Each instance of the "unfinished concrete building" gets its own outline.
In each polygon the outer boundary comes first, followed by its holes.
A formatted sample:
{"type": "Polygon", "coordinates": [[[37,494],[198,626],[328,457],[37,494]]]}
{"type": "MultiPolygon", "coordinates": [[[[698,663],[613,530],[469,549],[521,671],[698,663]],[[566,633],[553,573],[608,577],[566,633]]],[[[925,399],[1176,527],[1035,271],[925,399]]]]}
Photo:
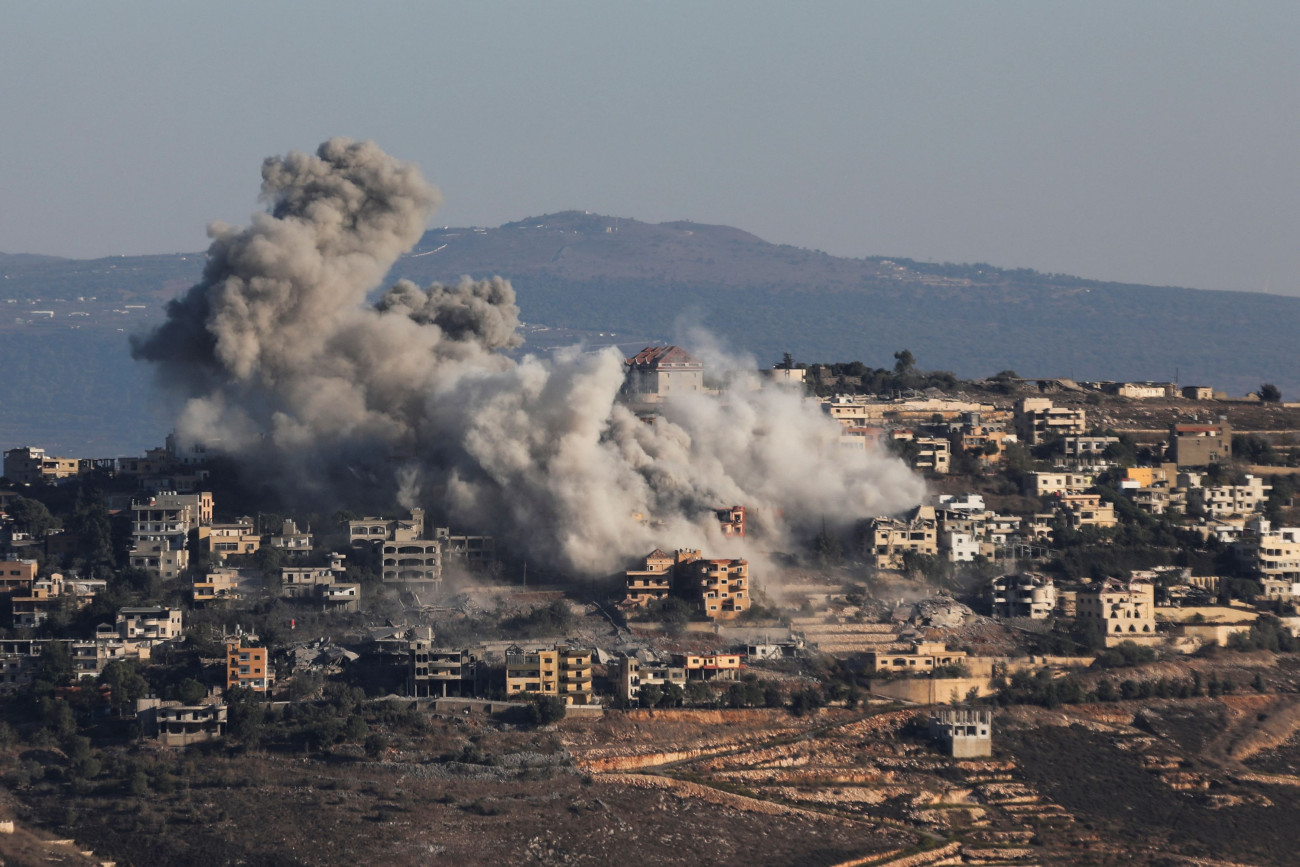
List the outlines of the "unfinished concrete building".
{"type": "Polygon", "coordinates": [[[932,711],[929,716],[928,727],[930,737],[940,744],[945,753],[955,758],[971,758],[990,757],[992,753],[992,711],[972,708],[953,708],[932,711]]]}
{"type": "Polygon", "coordinates": [[[1001,618],[1018,618],[1045,619],[1051,615],[1056,608],[1057,596],[1055,585],[1050,577],[1037,573],[1026,572],[1005,575],[994,578],[989,587],[990,602],[993,616],[1001,618]]]}

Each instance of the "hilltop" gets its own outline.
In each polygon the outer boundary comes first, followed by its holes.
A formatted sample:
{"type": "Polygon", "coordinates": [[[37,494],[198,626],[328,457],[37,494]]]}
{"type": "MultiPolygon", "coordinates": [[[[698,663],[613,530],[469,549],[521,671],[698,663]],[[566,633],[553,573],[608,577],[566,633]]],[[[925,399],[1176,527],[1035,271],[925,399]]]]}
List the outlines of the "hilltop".
{"type": "MultiPolygon", "coordinates": [[[[432,229],[391,271],[388,282],[404,277],[420,284],[499,274],[514,281],[527,330],[524,351],[544,351],[560,341],[615,342],[632,349],[653,341],[684,342],[691,326],[704,326],[730,348],[769,365],[788,350],[801,360],[858,360],[888,367],[895,351],[908,347],[924,369],[948,369],[967,379],[1011,368],[1025,376],[1088,379],[1175,379],[1241,394],[1273,381],[1288,398],[1300,392],[1300,363],[1288,344],[1300,327],[1300,298],[1098,282],[1064,275],[972,265],[934,264],[878,256],[855,259],[769,242],[735,228],[678,221],[657,224],[573,211],[514,221],[497,228],[432,229]]],[[[23,419],[10,414],[0,427],[0,446],[39,441],[66,450],[130,451],[155,443],[167,427],[145,367],[130,360],[125,338],[158,322],[163,304],[201,277],[203,253],[80,260],[0,253],[0,363],[12,374],[0,382],[0,404],[31,408],[23,419]]]]}

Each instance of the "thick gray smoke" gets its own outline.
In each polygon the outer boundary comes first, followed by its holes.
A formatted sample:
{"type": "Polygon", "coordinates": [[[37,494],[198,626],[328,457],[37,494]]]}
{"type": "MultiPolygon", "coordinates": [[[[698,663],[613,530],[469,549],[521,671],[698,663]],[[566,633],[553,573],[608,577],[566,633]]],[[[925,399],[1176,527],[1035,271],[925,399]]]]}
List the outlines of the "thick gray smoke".
{"type": "Polygon", "coordinates": [[[261,467],[285,485],[325,494],[340,476],[381,465],[389,503],[428,501],[458,526],[486,532],[550,565],[591,574],[607,573],[655,547],[703,547],[708,553],[739,553],[744,543],[723,539],[710,510],[742,503],[768,541],[779,543],[791,527],[843,526],[866,515],[892,512],[920,501],[922,482],[894,458],[839,447],[837,423],[790,390],[738,388],[668,403],[654,425],[641,420],[618,399],[624,371],[619,353],[570,350],[545,361],[529,355],[516,363],[500,351],[520,345],[514,289],[500,278],[423,289],[403,280],[372,307],[365,300],[399,256],[417,242],[440,197],[414,166],[392,159],[372,144],[332,138],[311,155],[296,152],[264,162],[262,195],[271,207],[244,229],[215,225],[204,280],[168,306],[168,321],[135,346],[136,357],[157,363],[165,380],[188,398],[176,423],[181,439],[205,442],[261,467]]]}

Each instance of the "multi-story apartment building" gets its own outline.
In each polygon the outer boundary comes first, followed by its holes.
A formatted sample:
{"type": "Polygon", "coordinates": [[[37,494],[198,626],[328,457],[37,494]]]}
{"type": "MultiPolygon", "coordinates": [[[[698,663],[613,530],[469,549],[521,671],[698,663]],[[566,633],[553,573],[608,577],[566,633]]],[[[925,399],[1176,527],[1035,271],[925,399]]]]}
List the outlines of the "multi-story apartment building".
{"type": "Polygon", "coordinates": [[[431,639],[417,639],[410,642],[408,693],[414,697],[461,696],[472,692],[475,673],[475,660],[467,650],[438,648],[431,639]]]}
{"type": "Polygon", "coordinates": [[[368,517],[347,522],[349,538],[353,546],[382,543],[386,541],[403,541],[423,539],[425,530],[425,515],[423,509],[413,508],[409,519],[390,519],[374,517],[368,517]]]}
{"type": "Polygon", "coordinates": [[[877,651],[865,653],[865,662],[868,670],[878,672],[891,672],[915,674],[932,672],[936,667],[963,665],[967,658],[967,652],[958,650],[948,650],[943,642],[914,642],[911,650],[902,652],[877,651]]]}
{"type": "Polygon", "coordinates": [[[1014,420],[1017,434],[1020,440],[1030,446],[1035,446],[1057,437],[1083,435],[1086,431],[1086,410],[1054,406],[1049,398],[1023,398],[1015,404],[1014,420]]]}
{"type": "Polygon", "coordinates": [[[1199,508],[1208,516],[1219,518],[1237,515],[1251,515],[1261,510],[1267,500],[1272,487],[1253,475],[1246,475],[1243,484],[1188,488],[1186,495],[1188,506],[1194,509],[1199,508]]]}
{"type": "Polygon", "coordinates": [[[675,557],[658,548],[645,557],[643,568],[624,572],[626,593],[623,605],[629,607],[643,607],[668,597],[672,589],[673,570],[677,561],[675,557]]]}
{"type": "Polygon", "coordinates": [[[159,606],[157,607],[125,607],[118,610],[115,626],[118,637],[124,640],[169,641],[180,637],[183,633],[183,615],[181,609],[159,606]]]}
{"type": "Polygon", "coordinates": [[[48,456],[42,448],[22,447],[5,451],[3,458],[4,475],[13,483],[21,485],[33,485],[53,483],[79,475],[82,463],[79,459],[48,456]]]}
{"type": "Polygon", "coordinates": [[[997,577],[990,583],[989,592],[992,612],[995,617],[1045,619],[1055,610],[1057,599],[1056,588],[1051,578],[1037,573],[1017,573],[997,577]]]}
{"type": "Polygon", "coordinates": [[[589,704],[593,701],[592,684],[592,656],[590,651],[557,644],[553,649],[524,650],[514,645],[506,650],[506,694],[512,698],[536,695],[562,697],[567,704],[589,704]]]}
{"type": "Polygon", "coordinates": [[[1102,500],[1099,494],[1067,494],[1059,497],[1057,501],[1058,510],[1065,518],[1070,529],[1078,530],[1084,527],[1095,527],[1103,529],[1114,528],[1118,524],[1113,504],[1102,500]]]}
{"type": "Polygon", "coordinates": [[[442,578],[442,558],[443,544],[442,540],[411,539],[409,540],[384,542],[382,546],[382,578],[385,582],[413,584],[440,585],[442,578]]]}
{"type": "Polygon", "coordinates": [[[1154,585],[1148,581],[1137,579],[1126,582],[1116,579],[1106,579],[1096,586],[1079,591],[1076,598],[1076,616],[1080,621],[1096,623],[1104,633],[1106,647],[1113,647],[1125,641],[1133,641],[1140,644],[1157,644],[1161,639],[1156,633],[1154,610],[1154,585]]]}
{"type": "Polygon", "coordinates": [[[748,561],[741,559],[697,559],[678,565],[677,581],[682,593],[699,600],[705,616],[711,620],[732,620],[750,609],[749,576],[748,561]]]}
{"type": "Polygon", "coordinates": [[[200,545],[209,552],[213,561],[220,562],[229,556],[241,556],[254,554],[260,547],[261,538],[251,517],[245,517],[232,524],[216,524],[200,529],[200,545]]]}
{"type": "Polygon", "coordinates": [[[226,688],[242,687],[261,693],[267,692],[274,679],[269,663],[268,648],[249,646],[240,638],[232,638],[227,641],[226,667],[227,671],[226,688]]]}
{"type": "Polygon", "coordinates": [[[640,697],[640,691],[643,686],[652,685],[663,686],[669,683],[683,689],[687,681],[686,668],[643,663],[634,656],[620,656],[616,688],[619,696],[627,701],[637,701],[640,697]]]}
{"type": "Polygon", "coordinates": [[[938,533],[936,513],[933,507],[919,506],[907,518],[878,517],[872,520],[870,526],[873,563],[877,569],[902,569],[904,553],[910,551],[918,554],[933,555],[938,554],[938,533]]]}
{"type": "Polygon", "coordinates": [[[1085,492],[1095,484],[1095,476],[1089,473],[1059,472],[1033,472],[1028,474],[1026,481],[1028,488],[1027,492],[1038,497],[1065,494],[1075,494],[1085,492]]]}
{"type": "Polygon", "coordinates": [[[674,666],[685,671],[688,680],[735,680],[743,666],[741,654],[723,653],[708,653],[706,654],[673,654],[672,661],[674,666]]]}
{"type": "Polygon", "coordinates": [[[211,493],[179,494],[175,492],[164,492],[135,500],[131,505],[133,546],[130,555],[130,562],[133,567],[150,569],[159,573],[165,578],[176,578],[185,571],[189,564],[188,538],[191,531],[211,527],[213,518],[213,501],[211,493]]]}
{"type": "Polygon", "coordinates": [[[1221,417],[1219,425],[1184,425],[1174,424],[1170,425],[1169,445],[1170,459],[1180,467],[1191,466],[1202,466],[1229,461],[1232,456],[1232,428],[1226,417],[1221,417]]]}

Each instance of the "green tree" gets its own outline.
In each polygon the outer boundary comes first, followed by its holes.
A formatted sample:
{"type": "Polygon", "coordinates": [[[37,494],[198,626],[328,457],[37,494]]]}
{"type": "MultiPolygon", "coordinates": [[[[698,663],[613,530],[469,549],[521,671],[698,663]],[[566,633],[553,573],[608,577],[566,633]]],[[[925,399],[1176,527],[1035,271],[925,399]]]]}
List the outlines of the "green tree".
{"type": "Polygon", "coordinates": [[[559,721],[565,718],[567,711],[567,707],[563,699],[557,696],[537,696],[531,703],[528,710],[529,720],[534,726],[548,725],[559,721]]]}
{"type": "Polygon", "coordinates": [[[1271,383],[1264,383],[1259,387],[1258,394],[1261,401],[1274,403],[1280,402],[1282,396],[1279,388],[1275,385],[1271,383]]]}
{"type": "Polygon", "coordinates": [[[41,501],[18,496],[5,510],[13,522],[15,529],[28,534],[34,538],[43,538],[50,531],[59,527],[60,523],[41,501]]]}

